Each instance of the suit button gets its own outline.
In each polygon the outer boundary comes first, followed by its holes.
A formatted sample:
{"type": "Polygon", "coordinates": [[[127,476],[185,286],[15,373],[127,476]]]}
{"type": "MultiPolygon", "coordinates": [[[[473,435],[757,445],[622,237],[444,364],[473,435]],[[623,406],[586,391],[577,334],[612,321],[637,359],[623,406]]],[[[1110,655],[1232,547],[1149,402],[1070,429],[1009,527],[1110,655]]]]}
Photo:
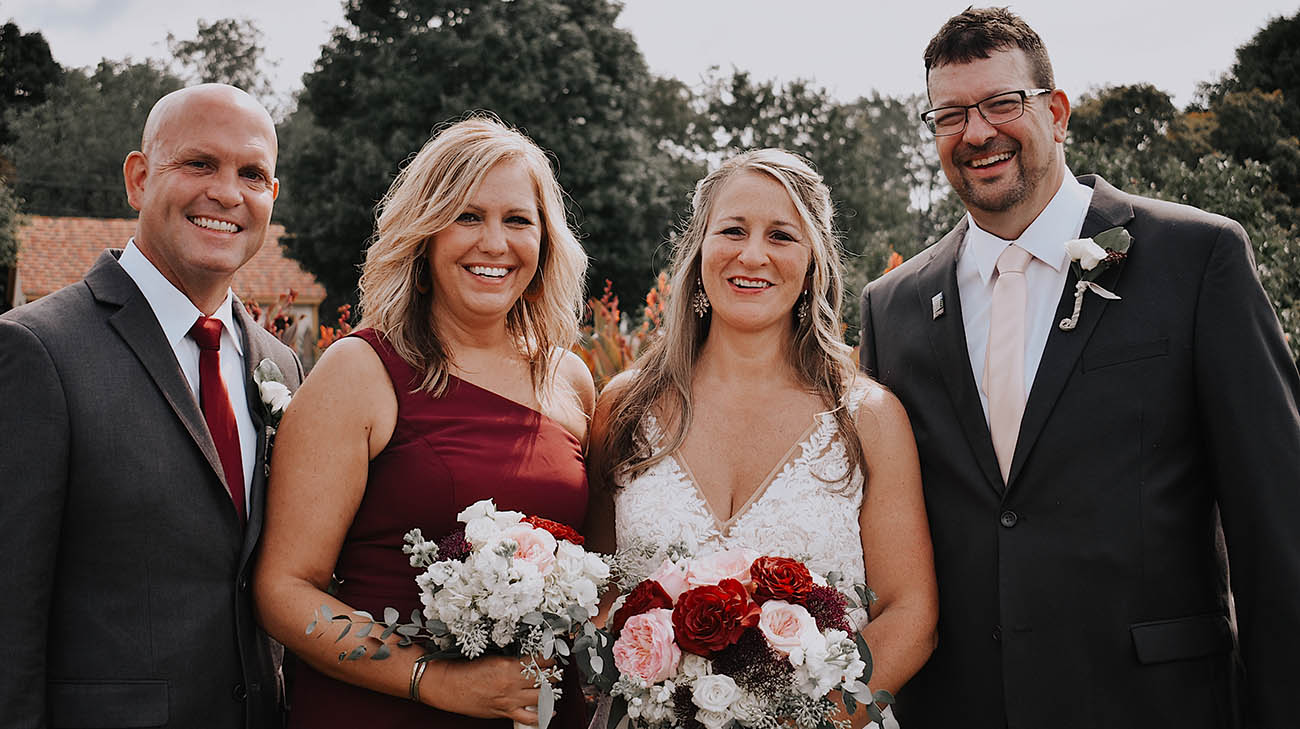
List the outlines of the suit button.
{"type": "Polygon", "coordinates": [[[238,582],[237,588],[241,592],[247,592],[249,585],[249,581],[247,577],[241,577],[238,582]]]}
{"type": "Polygon", "coordinates": [[[1000,641],[1002,636],[1002,630],[1000,625],[995,625],[992,630],[992,637],[994,641],[1000,641]]]}
{"type": "Polygon", "coordinates": [[[233,696],[236,701],[243,702],[247,697],[247,693],[244,684],[238,683],[234,685],[233,696]]]}
{"type": "Polygon", "coordinates": [[[1002,526],[1006,528],[1014,528],[1018,522],[1018,516],[1014,511],[1006,510],[1001,513],[999,521],[1002,526]]]}

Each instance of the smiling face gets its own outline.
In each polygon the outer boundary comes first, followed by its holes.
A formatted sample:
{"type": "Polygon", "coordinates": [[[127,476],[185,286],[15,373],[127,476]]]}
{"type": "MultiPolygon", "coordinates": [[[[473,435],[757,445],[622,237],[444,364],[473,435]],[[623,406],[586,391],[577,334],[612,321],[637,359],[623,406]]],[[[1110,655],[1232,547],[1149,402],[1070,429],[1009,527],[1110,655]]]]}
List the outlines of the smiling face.
{"type": "MultiPolygon", "coordinates": [[[[961,134],[935,137],[941,164],[950,183],[980,226],[1006,239],[1015,239],[1038,216],[1058,190],[1065,171],[1063,147],[1069,115],[1068,99],[1062,91],[1026,99],[1024,116],[993,127],[975,109],[969,110],[966,128],[961,134]]],[[[934,67],[929,73],[928,84],[932,107],[972,104],[1002,92],[1036,87],[1025,52],[1012,49],[992,52],[989,58],[934,67]]]]}
{"type": "Polygon", "coordinates": [[[129,202],[140,213],[135,239],[137,247],[171,283],[209,315],[223,297],[235,272],[256,253],[264,241],[278,187],[274,174],[277,151],[274,127],[267,113],[243,92],[228,86],[206,85],[175,92],[156,104],[147,124],[141,151],[130,153],[123,167],[129,202]]]}
{"type": "Polygon", "coordinates": [[[712,306],[712,329],[721,325],[746,330],[757,330],[776,326],[788,330],[793,328],[792,311],[806,285],[811,257],[806,230],[796,207],[782,184],[768,174],[755,171],[742,171],[724,183],[713,204],[701,249],[701,279],[712,306]]]}
{"type": "Polygon", "coordinates": [[[534,181],[526,165],[516,160],[504,160],[488,171],[454,222],[434,235],[426,255],[432,275],[435,320],[443,321],[446,316],[470,328],[504,324],[507,314],[527,288],[537,271],[542,241],[542,224],[534,181]]]}

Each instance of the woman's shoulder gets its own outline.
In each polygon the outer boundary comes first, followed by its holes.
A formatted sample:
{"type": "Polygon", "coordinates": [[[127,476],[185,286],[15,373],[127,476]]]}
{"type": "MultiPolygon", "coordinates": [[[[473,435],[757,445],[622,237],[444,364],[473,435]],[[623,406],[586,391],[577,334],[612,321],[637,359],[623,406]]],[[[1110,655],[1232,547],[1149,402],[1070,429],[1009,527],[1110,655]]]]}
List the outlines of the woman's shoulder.
{"type": "Polygon", "coordinates": [[[591,371],[583,359],[573,351],[563,349],[556,364],[556,375],[565,388],[572,392],[584,413],[588,416],[592,415],[596,402],[596,391],[591,371]]]}

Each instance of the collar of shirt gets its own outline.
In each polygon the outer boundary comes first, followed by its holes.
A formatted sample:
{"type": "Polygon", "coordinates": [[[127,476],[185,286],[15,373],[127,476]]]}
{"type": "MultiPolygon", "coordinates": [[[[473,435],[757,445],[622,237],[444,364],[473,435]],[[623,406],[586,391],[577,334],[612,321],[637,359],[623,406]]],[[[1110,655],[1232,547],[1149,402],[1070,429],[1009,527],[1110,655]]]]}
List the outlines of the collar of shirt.
{"type": "Polygon", "coordinates": [[[967,212],[968,230],[964,255],[970,256],[978,271],[982,283],[987,284],[992,277],[998,258],[1009,243],[1017,244],[1058,272],[1069,262],[1064,243],[1076,237],[1089,207],[1093,190],[1077,181],[1067,168],[1060,187],[1047,206],[1017,240],[1008,241],[980,228],[967,212]]]}
{"type": "MultiPolygon", "coordinates": [[[[131,238],[118,261],[144,295],[162,328],[168,342],[174,350],[186,336],[202,312],[153,265],[138,248],[131,238]]],[[[242,343],[236,333],[233,310],[233,294],[228,288],[225,299],[212,316],[223,323],[223,340],[234,346],[235,352],[242,356],[242,343]]]]}

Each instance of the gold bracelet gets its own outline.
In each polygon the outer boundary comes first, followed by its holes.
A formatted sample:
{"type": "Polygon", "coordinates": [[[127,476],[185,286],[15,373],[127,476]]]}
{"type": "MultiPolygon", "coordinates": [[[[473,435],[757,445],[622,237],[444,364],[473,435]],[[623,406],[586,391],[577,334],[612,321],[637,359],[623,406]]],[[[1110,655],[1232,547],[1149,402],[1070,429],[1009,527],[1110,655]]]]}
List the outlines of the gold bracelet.
{"type": "Polygon", "coordinates": [[[409,699],[418,703],[421,701],[419,693],[419,686],[428,663],[424,660],[416,660],[412,668],[409,691],[409,699]]]}

